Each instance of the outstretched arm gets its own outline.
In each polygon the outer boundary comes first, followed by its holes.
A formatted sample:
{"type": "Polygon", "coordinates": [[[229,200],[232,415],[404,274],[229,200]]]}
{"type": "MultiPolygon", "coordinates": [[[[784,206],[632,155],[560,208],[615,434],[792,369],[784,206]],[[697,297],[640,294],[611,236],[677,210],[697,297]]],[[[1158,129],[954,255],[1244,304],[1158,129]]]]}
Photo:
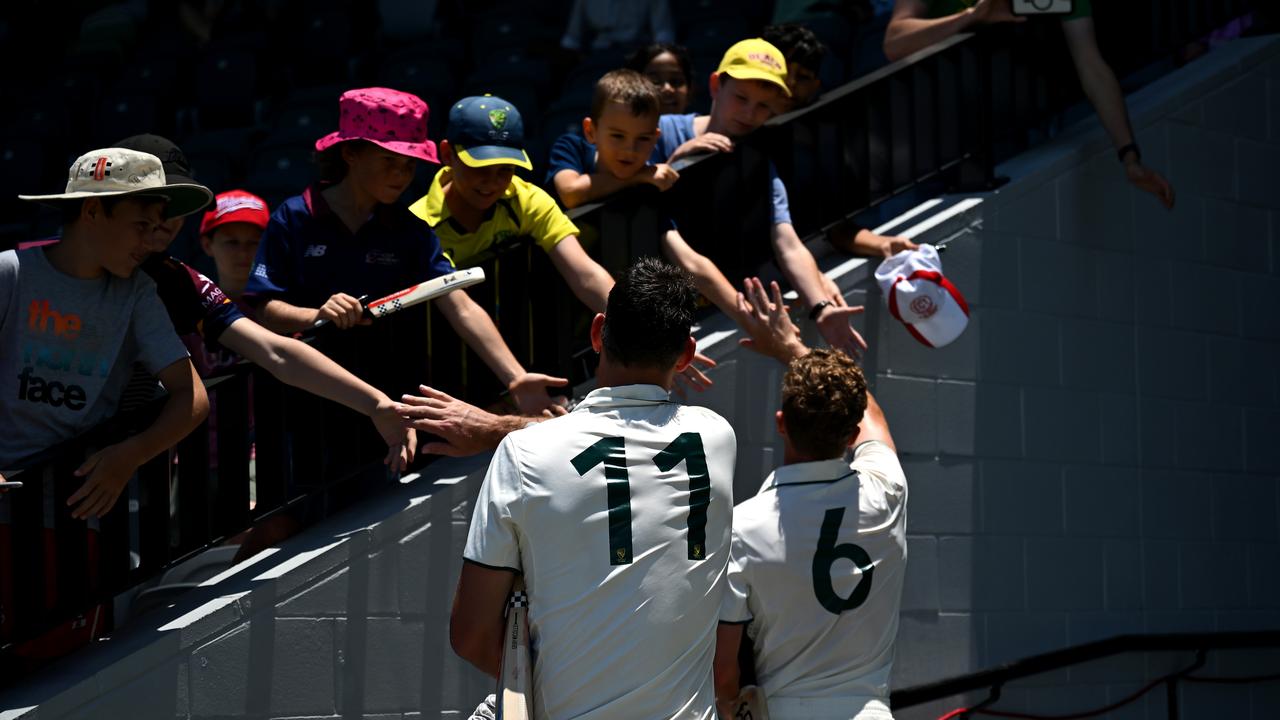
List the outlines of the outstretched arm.
{"type": "Polygon", "coordinates": [[[534,423],[551,417],[550,411],[536,417],[495,415],[426,385],[419,385],[422,396],[404,395],[397,409],[407,426],[440,437],[441,441],[427,442],[421,447],[422,452],[455,457],[467,456],[495,449],[506,435],[534,423]]]}
{"type": "Polygon", "coordinates": [[[867,406],[862,419],[858,426],[858,432],[854,442],[859,443],[872,440],[877,440],[885,444],[896,453],[896,446],[892,438],[884,413],[872,393],[868,389],[867,396],[867,406]]]}
{"type": "Polygon", "coordinates": [[[896,61],[960,33],[970,31],[983,23],[1004,22],[1020,22],[1026,19],[1010,13],[1009,0],[980,0],[973,6],[951,15],[938,18],[927,18],[927,5],[925,0],[896,0],[891,19],[886,29],[883,47],[886,57],[891,61],[896,61]]]}
{"type": "Polygon", "coordinates": [[[850,254],[873,257],[890,257],[904,250],[916,250],[919,246],[906,236],[879,235],[868,229],[848,224],[828,234],[828,241],[837,249],[850,254]]]}
{"type": "Polygon", "coordinates": [[[413,458],[416,438],[406,432],[395,404],[386,394],[363,381],[306,343],[273,333],[252,320],[243,318],[234,322],[217,340],[220,344],[271,373],[277,380],[340,404],[369,417],[389,448],[386,463],[396,472],[402,471],[413,458]]]}
{"type": "Polygon", "coordinates": [[[536,413],[549,409],[563,414],[563,410],[545,390],[549,387],[563,387],[569,384],[567,379],[527,372],[514,356],[488,313],[476,304],[464,290],[456,290],[436,300],[439,307],[455,330],[468,346],[478,354],[489,368],[507,388],[521,412],[536,413]]]}
{"type": "MultiPolygon", "coordinates": [[[[1115,148],[1121,149],[1136,141],[1121,88],[1113,71],[1102,56],[1098,47],[1092,17],[1082,17],[1063,22],[1063,31],[1083,89],[1097,113],[1115,148]]],[[[1142,164],[1140,156],[1136,151],[1125,152],[1123,160],[1126,177],[1135,187],[1152,194],[1168,209],[1174,206],[1174,189],[1162,175],[1142,164]]]]}
{"type": "Polygon", "coordinates": [[[346,329],[359,324],[369,324],[370,320],[363,317],[363,307],[358,299],[344,293],[337,293],[329,298],[321,308],[298,307],[276,298],[267,299],[258,309],[258,317],[262,325],[274,332],[285,334],[305,331],[313,327],[318,320],[328,320],[341,329],[346,329]]]}
{"type": "Polygon", "coordinates": [[[575,235],[562,238],[549,253],[553,264],[569,285],[575,296],[593,312],[601,313],[605,310],[608,294],[615,282],[607,271],[588,255],[575,235]]]}
{"type": "Polygon", "coordinates": [[[736,301],[737,292],[716,265],[709,259],[691,247],[676,230],[669,230],[664,234],[662,248],[668,259],[692,275],[696,286],[700,292],[723,312],[736,321],[741,321],[736,301]]]}
{"type": "Polygon", "coordinates": [[[850,326],[848,316],[837,312],[844,305],[842,297],[835,293],[839,299],[833,302],[825,276],[821,273],[813,256],[805,246],[790,223],[776,223],[773,228],[773,238],[775,257],[780,268],[801,299],[802,306],[806,311],[822,301],[828,301],[828,305],[820,310],[815,318],[819,331],[831,347],[845,352],[855,359],[868,347],[861,335],[850,326]]]}

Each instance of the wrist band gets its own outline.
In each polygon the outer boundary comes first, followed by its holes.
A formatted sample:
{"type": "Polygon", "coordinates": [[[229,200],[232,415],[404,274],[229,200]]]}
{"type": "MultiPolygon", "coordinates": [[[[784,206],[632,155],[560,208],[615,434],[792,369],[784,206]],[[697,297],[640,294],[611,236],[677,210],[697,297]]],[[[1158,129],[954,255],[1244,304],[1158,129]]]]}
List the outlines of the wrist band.
{"type": "Polygon", "coordinates": [[[1127,154],[1131,151],[1134,153],[1137,161],[1141,162],[1141,152],[1136,142],[1132,142],[1118,149],[1117,153],[1119,161],[1123,163],[1127,154]]]}
{"type": "Polygon", "coordinates": [[[825,308],[834,304],[828,300],[823,300],[813,305],[809,313],[810,320],[816,320],[818,316],[822,311],[825,308]]]}

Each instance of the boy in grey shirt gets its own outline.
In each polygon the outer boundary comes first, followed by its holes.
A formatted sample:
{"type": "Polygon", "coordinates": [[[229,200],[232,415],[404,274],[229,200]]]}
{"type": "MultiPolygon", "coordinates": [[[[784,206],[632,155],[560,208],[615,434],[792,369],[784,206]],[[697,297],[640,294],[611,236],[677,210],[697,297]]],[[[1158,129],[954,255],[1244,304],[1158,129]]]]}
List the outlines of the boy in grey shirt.
{"type": "Polygon", "coordinates": [[[71,167],[65,194],[21,197],[59,206],[65,217],[62,241],[54,245],[0,253],[0,436],[0,469],[13,467],[31,455],[86,431],[113,414],[134,362],[139,362],[162,382],[169,395],[159,416],[145,431],[93,454],[75,473],[88,479],[67,501],[77,518],[100,516],[108,512],[139,465],[179,441],[204,419],[209,409],[204,389],[156,294],[153,281],[135,270],[149,253],[145,245],[162,219],[197,212],[213,198],[208,189],[198,185],[166,185],[161,160],[150,154],[115,148],[83,154],[71,167]]]}

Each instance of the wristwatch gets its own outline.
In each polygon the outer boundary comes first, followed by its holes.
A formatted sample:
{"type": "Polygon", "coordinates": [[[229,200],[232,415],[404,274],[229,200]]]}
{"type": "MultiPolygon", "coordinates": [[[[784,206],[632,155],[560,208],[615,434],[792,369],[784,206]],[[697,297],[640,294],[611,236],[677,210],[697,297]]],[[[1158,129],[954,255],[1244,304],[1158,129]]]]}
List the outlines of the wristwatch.
{"type": "Polygon", "coordinates": [[[823,309],[834,304],[829,300],[823,300],[813,305],[809,313],[810,320],[816,321],[823,309]]]}

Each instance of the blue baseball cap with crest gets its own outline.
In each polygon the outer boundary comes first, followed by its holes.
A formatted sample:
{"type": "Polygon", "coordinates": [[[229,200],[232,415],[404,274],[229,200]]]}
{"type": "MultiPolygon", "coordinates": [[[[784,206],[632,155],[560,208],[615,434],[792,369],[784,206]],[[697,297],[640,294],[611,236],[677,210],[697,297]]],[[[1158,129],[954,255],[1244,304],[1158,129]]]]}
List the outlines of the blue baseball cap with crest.
{"type": "Polygon", "coordinates": [[[487,95],[467,97],[453,104],[449,112],[446,138],[455,153],[463,163],[471,167],[482,167],[507,163],[532,171],[532,164],[524,149],[523,124],[519,111],[510,103],[497,96],[487,95]]]}

